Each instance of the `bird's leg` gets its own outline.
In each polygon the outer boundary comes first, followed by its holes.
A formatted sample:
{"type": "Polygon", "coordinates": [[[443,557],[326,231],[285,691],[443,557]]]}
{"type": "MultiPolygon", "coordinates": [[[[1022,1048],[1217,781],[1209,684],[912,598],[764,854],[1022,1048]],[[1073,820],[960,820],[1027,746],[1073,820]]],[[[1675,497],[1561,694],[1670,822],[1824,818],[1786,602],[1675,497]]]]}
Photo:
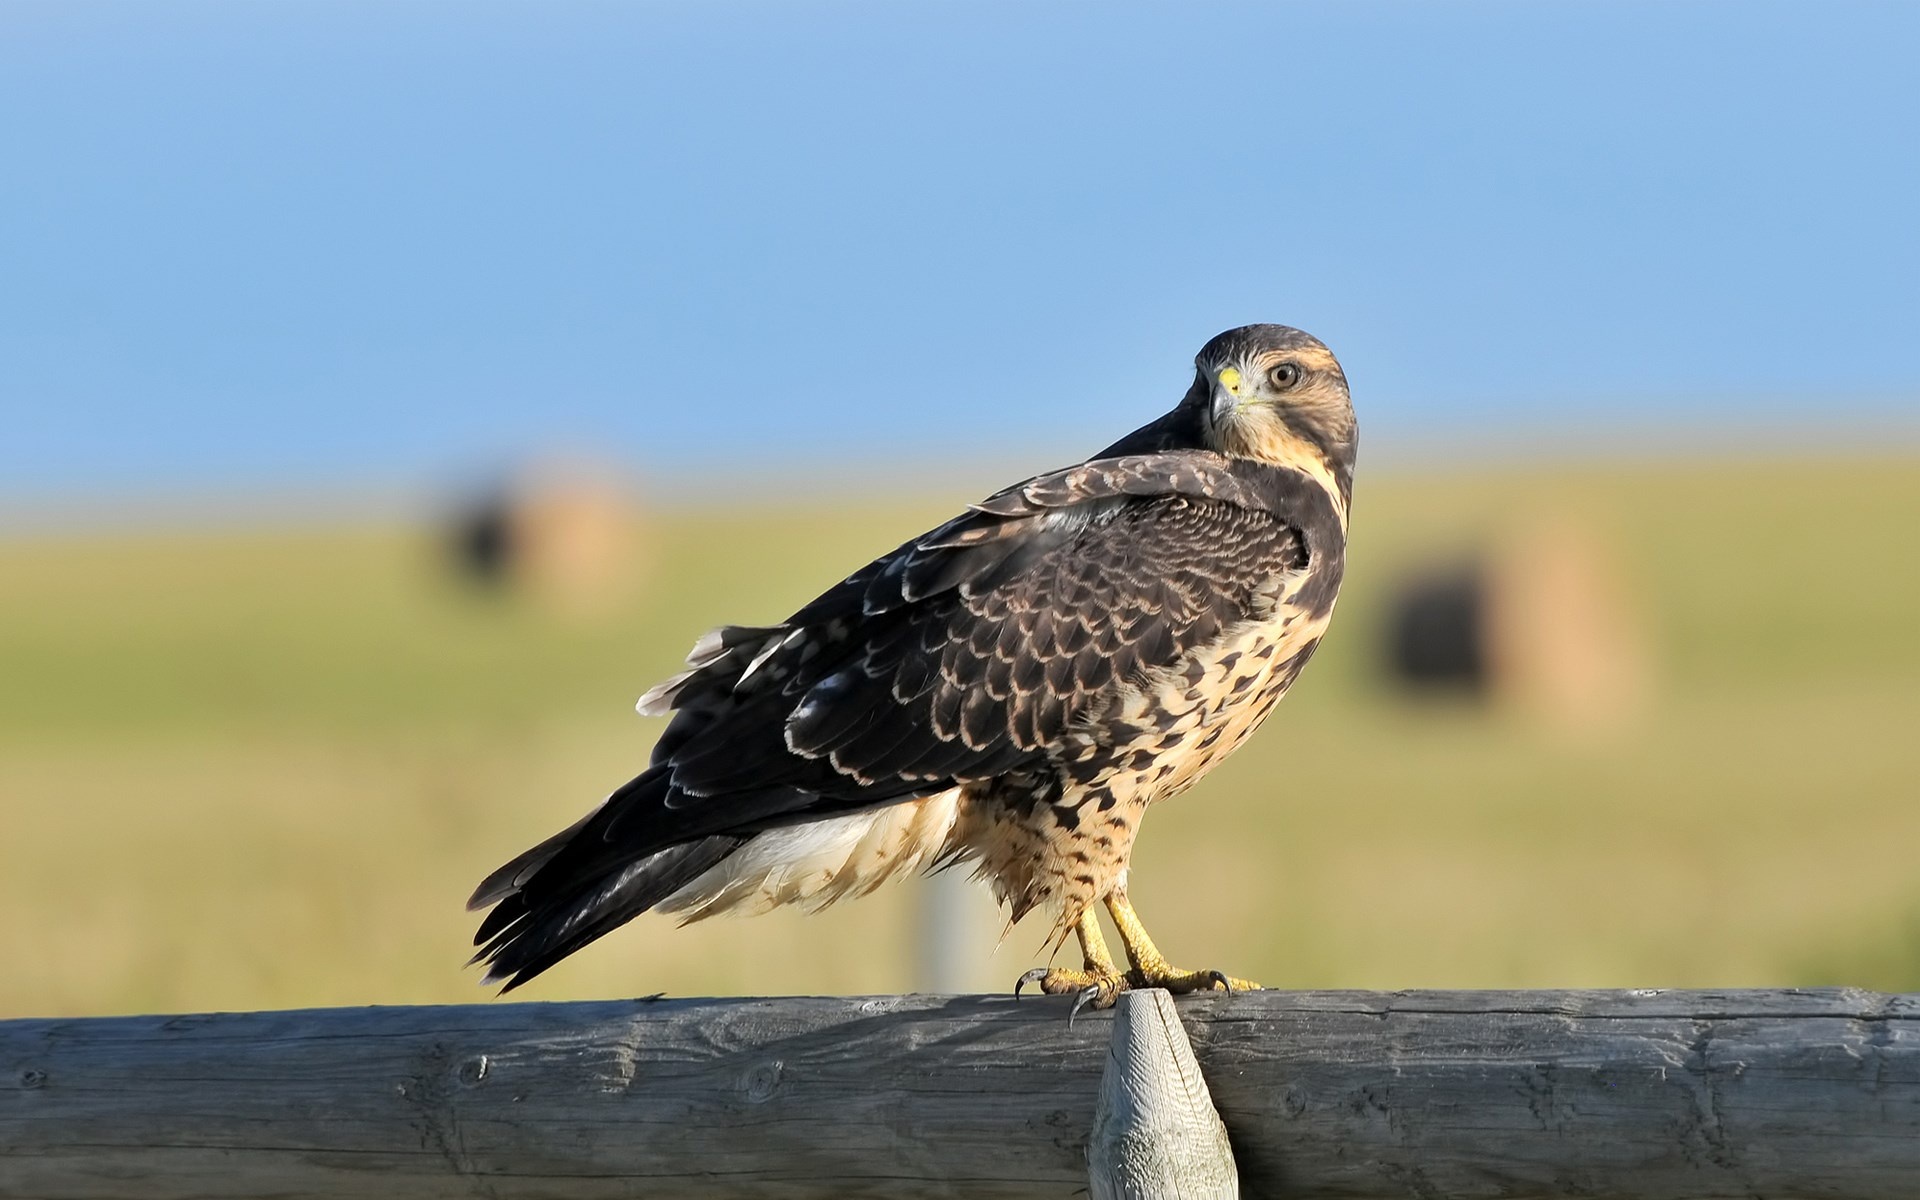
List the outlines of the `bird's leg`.
{"type": "Polygon", "coordinates": [[[1185,971],[1171,966],[1156,947],[1130,902],[1125,883],[1114,888],[1107,897],[1106,904],[1120,937],[1132,969],[1126,977],[1129,987],[1161,988],[1177,993],[1224,987],[1228,990],[1261,990],[1260,985],[1246,980],[1229,977],[1218,971],[1185,971]]]}
{"type": "Polygon", "coordinates": [[[1016,983],[1015,996],[1027,984],[1037,984],[1042,992],[1048,994],[1078,994],[1082,997],[1074,1006],[1075,1012],[1087,1004],[1100,1009],[1111,1006],[1127,985],[1125,975],[1116,967],[1099,928],[1096,910],[1090,904],[1075,921],[1074,928],[1083,955],[1084,969],[1077,970],[1049,967],[1035,968],[1023,974],[1016,983]]]}

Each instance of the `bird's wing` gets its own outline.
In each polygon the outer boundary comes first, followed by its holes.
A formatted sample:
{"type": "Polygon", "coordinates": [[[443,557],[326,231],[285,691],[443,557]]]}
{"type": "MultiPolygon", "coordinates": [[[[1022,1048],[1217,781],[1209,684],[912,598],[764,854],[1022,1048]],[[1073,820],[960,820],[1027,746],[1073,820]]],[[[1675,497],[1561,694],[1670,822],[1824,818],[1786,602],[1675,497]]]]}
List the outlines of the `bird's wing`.
{"type": "Polygon", "coordinates": [[[1300,531],[1266,508],[1266,496],[1213,455],[1189,452],[1100,460],[1026,480],[870,564],[777,627],[722,629],[697,645],[689,671],[647,694],[641,711],[678,711],[656,749],[655,762],[670,768],[682,810],[773,783],[812,793],[802,810],[826,811],[910,796],[1004,773],[1047,753],[1098,697],[1180,660],[1247,615],[1278,576],[1307,565],[1300,531]]]}
{"type": "Polygon", "coordinates": [[[1216,455],[1176,451],[1099,460],[1029,479],[865,566],[776,627],[725,627],[698,640],[686,671],[646,694],[640,711],[673,714],[647,769],[572,829],[501,868],[474,894],[474,906],[496,904],[477,936],[494,971],[519,981],[661,900],[757,832],[923,795],[1046,763],[1073,729],[1091,729],[1113,696],[1182,660],[1258,609],[1278,578],[1307,567],[1308,543],[1266,492],[1216,455]]]}

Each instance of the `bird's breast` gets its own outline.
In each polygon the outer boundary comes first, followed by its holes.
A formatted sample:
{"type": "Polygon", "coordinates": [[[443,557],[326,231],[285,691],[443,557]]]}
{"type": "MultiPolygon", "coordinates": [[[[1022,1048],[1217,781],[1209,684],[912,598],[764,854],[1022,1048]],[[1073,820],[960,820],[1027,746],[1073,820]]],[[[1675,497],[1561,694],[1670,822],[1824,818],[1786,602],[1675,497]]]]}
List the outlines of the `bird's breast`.
{"type": "Polygon", "coordinates": [[[1332,609],[1318,613],[1284,598],[1267,618],[1250,621],[1194,652],[1180,667],[1144,687],[1130,701],[1122,728],[1135,731],[1125,754],[1117,757],[1134,772],[1133,784],[1148,802],[1168,798],[1190,787],[1239,746],[1259,726],[1302,669],[1326,630],[1332,609]]]}

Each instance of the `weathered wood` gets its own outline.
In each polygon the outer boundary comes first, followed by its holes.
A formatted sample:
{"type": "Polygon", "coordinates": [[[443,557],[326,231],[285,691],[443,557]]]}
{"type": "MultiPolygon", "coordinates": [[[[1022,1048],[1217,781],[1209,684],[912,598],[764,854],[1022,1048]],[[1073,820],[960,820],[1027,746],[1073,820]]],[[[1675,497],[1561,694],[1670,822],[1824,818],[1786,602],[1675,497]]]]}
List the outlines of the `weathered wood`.
{"type": "MultiPolygon", "coordinates": [[[[1069,1026],[1062,999],[909,997],[493,1005],[0,1023],[0,1193],[12,1197],[611,1197],[1071,1197],[1087,1188],[1086,1150],[1112,1017],[1086,1013],[1069,1026]]],[[[1182,998],[1177,1004],[1232,1142],[1248,1196],[1383,1197],[1913,1197],[1920,1183],[1920,999],[1848,991],[1761,992],[1261,993],[1182,998]]]]}
{"type": "Polygon", "coordinates": [[[1171,995],[1162,989],[1123,993],[1117,1006],[1088,1149],[1091,1200],[1233,1200],[1240,1195],[1229,1136],[1215,1109],[1171,995]]]}

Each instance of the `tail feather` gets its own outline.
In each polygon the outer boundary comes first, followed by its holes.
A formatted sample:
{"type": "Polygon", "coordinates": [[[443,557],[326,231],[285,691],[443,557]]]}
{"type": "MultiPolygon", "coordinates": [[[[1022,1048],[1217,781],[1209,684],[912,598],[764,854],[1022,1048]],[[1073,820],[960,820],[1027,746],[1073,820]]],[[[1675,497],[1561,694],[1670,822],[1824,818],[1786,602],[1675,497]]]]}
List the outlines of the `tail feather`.
{"type": "Polygon", "coordinates": [[[505,982],[507,991],[521,985],[571,953],[659,903],[724,860],[760,830],[818,797],[793,787],[775,787],[727,796],[725,804],[706,803],[679,790],[671,768],[657,764],[616,790],[592,813],[498,868],[481,882],[468,902],[470,910],[490,907],[473,940],[479,949],[471,962],[488,964],[486,982],[505,982]]]}
{"type": "MultiPolygon", "coordinates": [[[[517,988],[570,954],[649,909],[722,861],[747,840],[740,836],[716,835],[668,847],[556,894],[531,896],[522,889],[501,897],[475,937],[481,948],[472,961],[487,963],[486,983],[503,982],[503,993],[517,988]]],[[[540,877],[537,867],[529,883],[537,885],[540,877]]]]}
{"type": "MultiPolygon", "coordinates": [[[[541,842],[495,870],[481,882],[467,902],[467,910],[471,912],[495,905],[518,892],[529,879],[557,855],[572,838],[581,831],[600,809],[596,808],[573,825],[541,842]]],[[[476,937],[476,943],[486,940],[486,935],[476,937]]]]}

